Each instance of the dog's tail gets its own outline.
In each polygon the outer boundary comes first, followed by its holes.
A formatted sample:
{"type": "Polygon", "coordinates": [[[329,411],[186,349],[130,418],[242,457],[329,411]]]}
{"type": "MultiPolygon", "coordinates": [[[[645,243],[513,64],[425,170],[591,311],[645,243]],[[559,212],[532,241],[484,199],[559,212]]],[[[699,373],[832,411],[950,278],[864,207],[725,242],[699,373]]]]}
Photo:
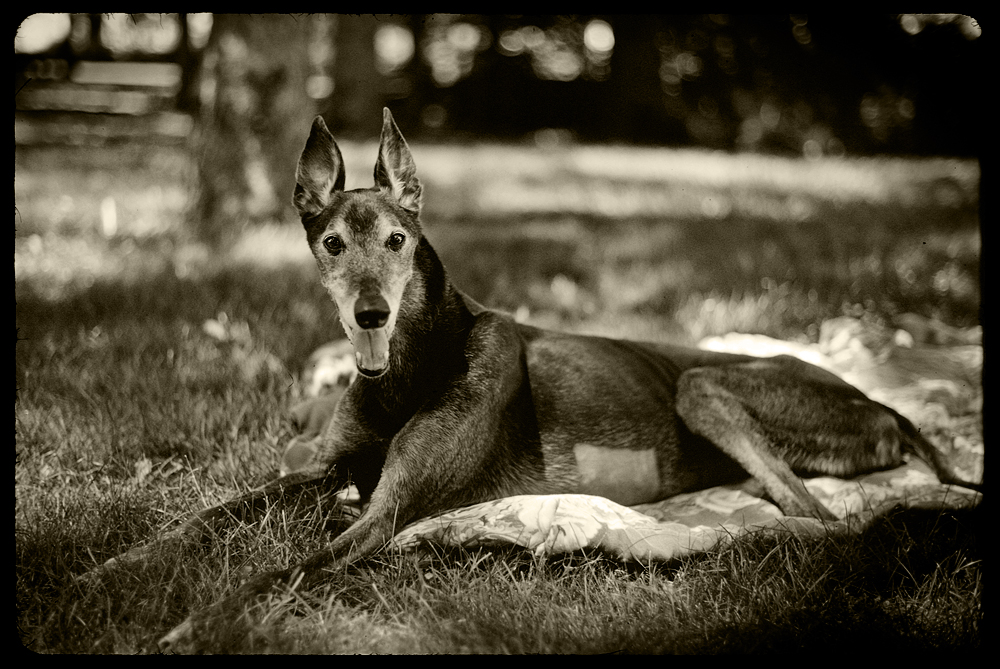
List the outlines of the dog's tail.
{"type": "Polygon", "coordinates": [[[889,408],[897,421],[903,437],[902,442],[902,450],[912,454],[932,468],[939,480],[943,483],[953,484],[979,491],[982,487],[982,483],[963,479],[946,461],[944,456],[919,430],[911,421],[897,412],[889,408]]]}

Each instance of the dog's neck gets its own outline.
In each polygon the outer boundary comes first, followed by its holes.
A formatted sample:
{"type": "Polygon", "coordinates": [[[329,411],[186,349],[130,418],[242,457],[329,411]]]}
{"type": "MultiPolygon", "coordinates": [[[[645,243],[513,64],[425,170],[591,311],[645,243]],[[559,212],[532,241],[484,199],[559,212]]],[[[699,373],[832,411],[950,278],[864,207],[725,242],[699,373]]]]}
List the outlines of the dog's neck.
{"type": "Polygon", "coordinates": [[[395,330],[390,341],[390,365],[385,374],[376,378],[358,377],[364,401],[371,410],[377,408],[390,424],[400,421],[400,427],[421,406],[439,395],[448,379],[465,371],[467,364],[465,358],[466,342],[475,320],[464,299],[451,282],[439,258],[426,239],[422,238],[414,259],[414,273],[404,293],[395,330]]]}

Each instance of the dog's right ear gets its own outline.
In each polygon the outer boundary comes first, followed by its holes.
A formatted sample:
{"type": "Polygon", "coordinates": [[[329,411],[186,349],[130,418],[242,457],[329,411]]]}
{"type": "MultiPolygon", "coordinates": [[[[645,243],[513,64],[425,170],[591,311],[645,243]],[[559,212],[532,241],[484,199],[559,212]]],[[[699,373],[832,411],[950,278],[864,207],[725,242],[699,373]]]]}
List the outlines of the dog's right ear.
{"type": "Polygon", "coordinates": [[[389,108],[383,108],[383,124],[378,157],[374,172],[375,186],[388,193],[404,208],[418,214],[421,207],[422,187],[416,175],[416,167],[408,146],[396,125],[389,108]]]}
{"type": "Polygon", "coordinates": [[[317,116],[312,125],[310,134],[298,164],[296,174],[296,185],[292,201],[301,217],[316,216],[322,212],[330,202],[331,194],[336,191],[343,191],[345,183],[345,169],[340,151],[322,117],[317,116]]]}

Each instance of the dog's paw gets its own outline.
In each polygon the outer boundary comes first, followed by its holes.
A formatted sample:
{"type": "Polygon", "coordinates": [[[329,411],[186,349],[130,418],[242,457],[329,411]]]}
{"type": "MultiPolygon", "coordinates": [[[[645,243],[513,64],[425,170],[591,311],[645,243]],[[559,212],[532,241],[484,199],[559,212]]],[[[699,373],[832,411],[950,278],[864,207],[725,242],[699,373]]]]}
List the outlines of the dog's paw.
{"type": "Polygon", "coordinates": [[[189,617],[182,623],[174,628],[157,642],[159,649],[162,654],[192,654],[197,652],[194,637],[194,626],[191,618],[189,617]]]}
{"type": "Polygon", "coordinates": [[[817,519],[826,522],[838,522],[840,519],[820,502],[810,495],[808,497],[802,498],[797,498],[795,503],[786,508],[786,505],[781,505],[782,511],[786,516],[800,517],[817,519]]]}
{"type": "Polygon", "coordinates": [[[817,519],[828,522],[837,522],[841,520],[821,503],[817,503],[812,515],[817,519]]]}

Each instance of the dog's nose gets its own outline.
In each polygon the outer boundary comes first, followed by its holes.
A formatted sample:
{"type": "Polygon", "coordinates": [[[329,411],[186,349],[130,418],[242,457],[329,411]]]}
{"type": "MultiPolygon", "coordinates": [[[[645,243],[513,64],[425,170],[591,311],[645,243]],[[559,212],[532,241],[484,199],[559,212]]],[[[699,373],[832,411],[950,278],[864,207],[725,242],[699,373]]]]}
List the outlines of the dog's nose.
{"type": "Polygon", "coordinates": [[[362,294],[355,304],[355,319],[358,325],[364,329],[372,329],[382,327],[387,323],[390,314],[389,305],[381,294],[376,293],[368,295],[362,294]]]}

